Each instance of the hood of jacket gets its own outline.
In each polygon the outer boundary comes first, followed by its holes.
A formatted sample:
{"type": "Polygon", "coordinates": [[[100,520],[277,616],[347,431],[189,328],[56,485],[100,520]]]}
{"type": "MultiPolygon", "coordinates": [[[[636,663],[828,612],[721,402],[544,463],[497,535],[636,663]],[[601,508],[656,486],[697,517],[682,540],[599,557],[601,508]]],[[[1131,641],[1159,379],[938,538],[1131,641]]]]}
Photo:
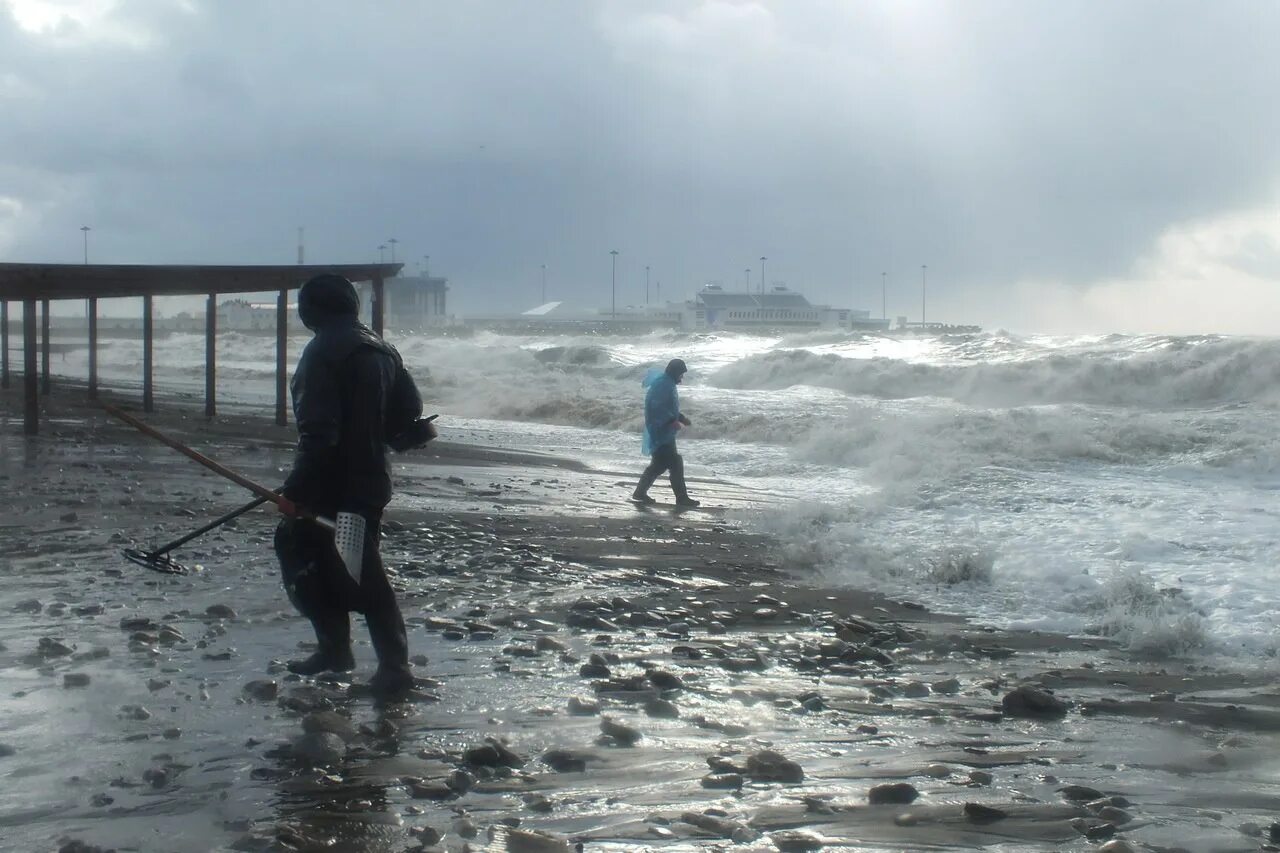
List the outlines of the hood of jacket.
{"type": "Polygon", "coordinates": [[[359,298],[353,284],[343,276],[332,274],[321,274],[310,279],[299,289],[298,308],[299,317],[307,328],[316,331],[341,318],[357,319],[359,312],[359,298]]]}

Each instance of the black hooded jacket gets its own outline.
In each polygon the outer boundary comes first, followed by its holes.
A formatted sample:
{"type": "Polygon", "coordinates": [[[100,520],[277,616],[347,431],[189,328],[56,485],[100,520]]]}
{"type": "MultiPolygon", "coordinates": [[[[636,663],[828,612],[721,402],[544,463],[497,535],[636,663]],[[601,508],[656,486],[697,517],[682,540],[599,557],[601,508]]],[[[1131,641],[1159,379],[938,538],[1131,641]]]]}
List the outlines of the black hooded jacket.
{"type": "MultiPolygon", "coordinates": [[[[386,413],[401,362],[398,352],[358,320],[359,299],[349,280],[336,276],[319,276],[307,282],[299,292],[298,308],[301,319],[316,334],[304,349],[291,382],[291,392],[299,439],[293,470],[284,484],[284,495],[302,506],[329,513],[340,510],[368,513],[380,512],[391,498],[390,468],[386,456],[386,413]]],[[[418,415],[422,402],[417,398],[418,415]]]]}

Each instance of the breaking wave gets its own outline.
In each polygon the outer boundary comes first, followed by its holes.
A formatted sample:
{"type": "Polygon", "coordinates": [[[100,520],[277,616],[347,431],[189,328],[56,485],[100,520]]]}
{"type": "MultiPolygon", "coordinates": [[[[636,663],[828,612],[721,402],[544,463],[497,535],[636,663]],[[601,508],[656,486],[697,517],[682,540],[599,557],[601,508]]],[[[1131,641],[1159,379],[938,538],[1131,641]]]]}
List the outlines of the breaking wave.
{"type": "Polygon", "coordinates": [[[1218,405],[1241,401],[1280,402],[1280,342],[1240,339],[1162,338],[1129,340],[1129,345],[1039,352],[1004,341],[965,341],[944,354],[949,362],[925,362],[883,357],[855,358],[803,349],[776,350],[749,356],[718,370],[710,381],[720,388],[747,390],[774,390],[801,385],[829,388],[849,395],[891,400],[934,396],[972,404],[1000,406],[1069,403],[1154,408],[1218,405]],[[1002,343],[1003,358],[991,358],[994,343],[1002,343]]]}

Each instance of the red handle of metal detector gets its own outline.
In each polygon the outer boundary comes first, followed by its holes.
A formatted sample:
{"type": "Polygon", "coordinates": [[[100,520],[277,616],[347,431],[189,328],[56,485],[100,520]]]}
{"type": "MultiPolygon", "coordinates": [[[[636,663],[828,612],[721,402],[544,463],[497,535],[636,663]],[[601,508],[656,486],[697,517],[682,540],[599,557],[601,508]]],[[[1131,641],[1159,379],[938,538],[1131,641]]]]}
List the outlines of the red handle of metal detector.
{"type": "Polygon", "coordinates": [[[303,511],[292,501],[276,492],[226,467],[193,449],[170,437],[139,419],[112,405],[103,403],[102,407],[109,414],[137,429],[141,432],[161,442],[221,476],[247,489],[256,495],[275,504],[283,514],[293,517],[307,518],[331,530],[335,529],[335,523],[331,520],[317,517],[303,511]]]}
{"type": "Polygon", "coordinates": [[[103,404],[103,409],[109,414],[132,426],[147,435],[182,453],[203,466],[247,489],[257,495],[275,503],[283,509],[292,507],[292,503],[272,490],[253,481],[225,467],[195,450],[168,436],[137,418],[109,404],[103,404]]]}

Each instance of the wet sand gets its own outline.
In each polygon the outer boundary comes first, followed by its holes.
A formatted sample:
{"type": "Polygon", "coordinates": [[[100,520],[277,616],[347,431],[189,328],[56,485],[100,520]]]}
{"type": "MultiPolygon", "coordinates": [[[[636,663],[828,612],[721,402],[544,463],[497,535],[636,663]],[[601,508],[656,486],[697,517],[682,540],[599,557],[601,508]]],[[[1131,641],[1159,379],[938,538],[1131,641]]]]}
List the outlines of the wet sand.
{"type": "MultiPolygon", "coordinates": [[[[749,533],[742,519],[768,507],[746,489],[713,480],[694,484],[707,509],[637,508],[625,502],[635,472],[593,470],[572,460],[482,446],[461,435],[397,462],[398,494],[387,515],[383,553],[401,596],[421,683],[409,701],[379,705],[361,688],[374,666],[363,624],[355,619],[358,669],[347,678],[301,679],[284,671],[283,660],[305,652],[312,635],[281,591],[269,542],[276,517],[261,508],[176,552],[193,573],[166,577],[125,562],[121,548],[159,545],[249,500],[249,495],[100,414],[59,398],[39,440],[21,438],[17,394],[0,394],[0,485],[10,498],[0,528],[5,583],[0,588],[0,850],[405,850],[419,849],[614,850],[713,848],[903,850],[1260,850],[1280,834],[1280,697],[1267,677],[1170,661],[1137,661],[1099,638],[994,631],[904,600],[815,585],[813,567],[790,564],[768,539],[749,533]]],[[[293,431],[268,425],[260,412],[206,419],[163,412],[149,420],[254,478],[275,485],[289,465],[293,431]]]]}

